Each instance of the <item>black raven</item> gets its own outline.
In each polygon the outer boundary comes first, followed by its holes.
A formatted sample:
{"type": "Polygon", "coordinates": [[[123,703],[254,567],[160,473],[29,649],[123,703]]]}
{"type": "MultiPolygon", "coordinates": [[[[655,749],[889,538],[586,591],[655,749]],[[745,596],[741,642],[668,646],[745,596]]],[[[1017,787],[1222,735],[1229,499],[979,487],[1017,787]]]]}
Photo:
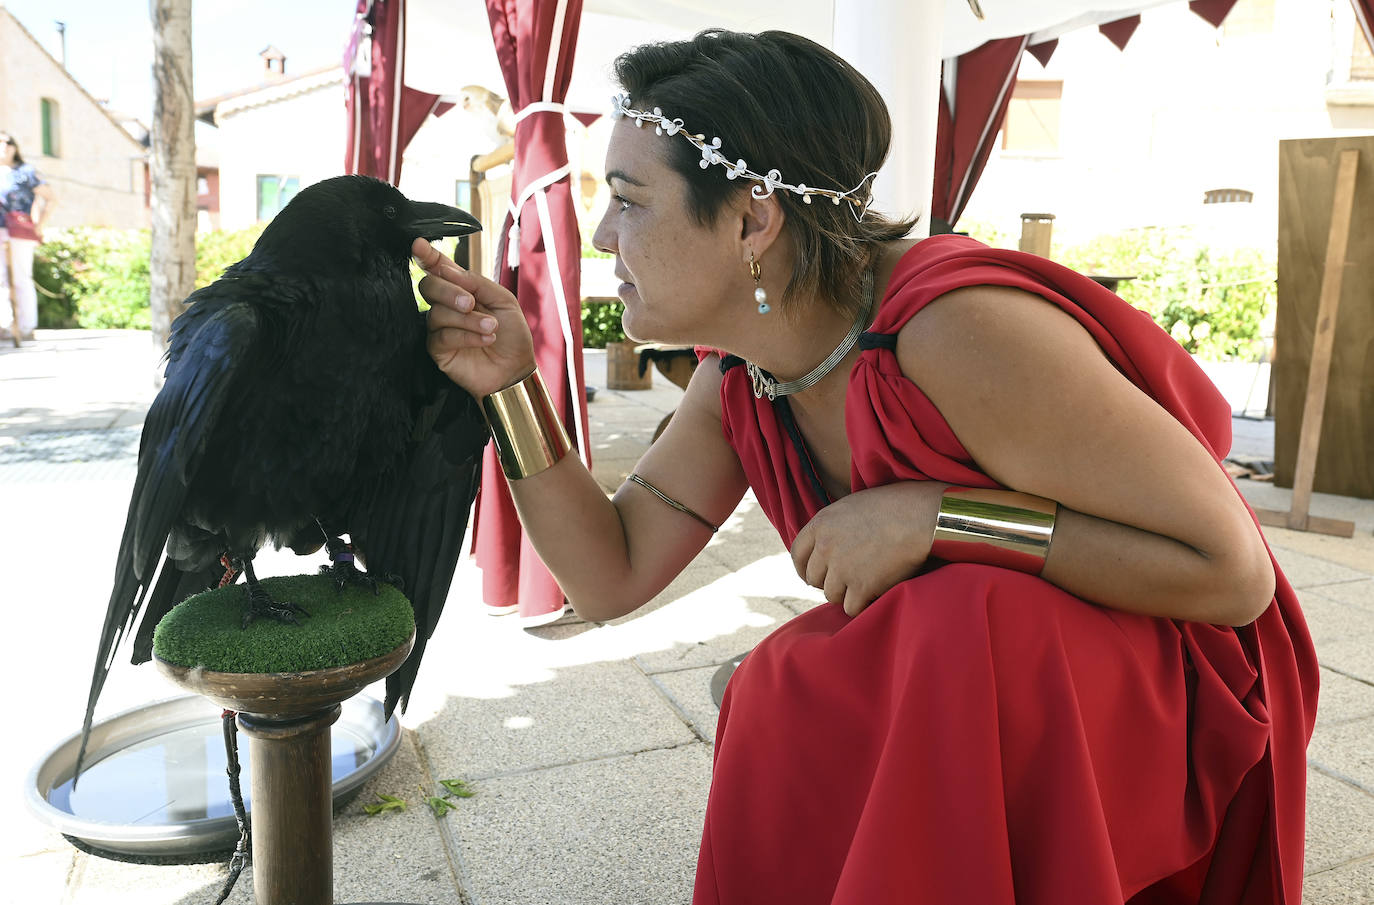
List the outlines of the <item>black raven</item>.
{"type": "Polygon", "coordinates": [[[144,609],[133,645],[133,663],[150,659],[153,627],[178,601],[243,571],[250,594],[246,620],[262,615],[293,622],[294,603],[272,600],[258,585],[251,561],[267,540],[305,554],[328,546],[337,582],[373,579],[355,570],[345,532],[372,576],[393,576],[414,605],[417,643],[403,666],[387,680],[386,714],[405,702],[451,583],[480,474],[480,453],[489,436],[480,409],[471,397],[443,376],[427,353],[424,316],[417,308],[407,265],[414,239],[470,234],[481,227],[471,215],[446,205],[411,202],[391,185],[366,177],[346,175],[303,189],[269,224],[247,257],[228,268],[218,281],[189,295],[187,309],[172,325],[164,384],[151,406],[142,432],[137,471],[84,719],[82,757],[95,706],[119,643],[144,609]]]}

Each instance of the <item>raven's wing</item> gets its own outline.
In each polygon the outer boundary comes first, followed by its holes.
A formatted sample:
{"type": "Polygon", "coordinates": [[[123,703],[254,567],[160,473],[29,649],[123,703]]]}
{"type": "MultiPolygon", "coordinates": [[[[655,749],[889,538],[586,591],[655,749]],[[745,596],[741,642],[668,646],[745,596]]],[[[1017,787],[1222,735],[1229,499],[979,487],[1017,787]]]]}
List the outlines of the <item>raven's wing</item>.
{"type": "Polygon", "coordinates": [[[481,472],[481,454],[489,434],[478,404],[464,391],[448,381],[426,355],[421,367],[421,400],[406,463],[373,491],[348,520],[350,536],[373,576],[395,575],[401,579],[402,589],[411,602],[416,617],[416,640],[413,650],[398,670],[387,678],[385,712],[388,718],[398,703],[404,710],[427,643],[436,625],[461,554],[469,513],[476,495],[481,472]]]}
{"type": "Polygon", "coordinates": [[[164,384],[150,408],[142,432],[136,478],[117,559],[114,583],[102,629],[84,720],[76,773],[79,777],[95,707],[120,641],[139,615],[169,534],[177,518],[234,381],[258,335],[260,322],[253,307],[241,301],[218,305],[214,285],[190,296],[192,304],[174,323],[164,384]]]}

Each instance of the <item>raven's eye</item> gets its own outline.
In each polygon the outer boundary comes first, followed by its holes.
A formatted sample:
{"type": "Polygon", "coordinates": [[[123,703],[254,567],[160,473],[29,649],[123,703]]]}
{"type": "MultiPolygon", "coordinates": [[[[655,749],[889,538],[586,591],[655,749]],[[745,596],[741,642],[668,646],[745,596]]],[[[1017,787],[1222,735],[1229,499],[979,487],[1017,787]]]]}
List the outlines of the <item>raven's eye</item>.
{"type": "Polygon", "coordinates": [[[382,209],[382,214],[389,219],[394,219],[396,216],[396,209],[392,204],[387,204],[382,209]]]}

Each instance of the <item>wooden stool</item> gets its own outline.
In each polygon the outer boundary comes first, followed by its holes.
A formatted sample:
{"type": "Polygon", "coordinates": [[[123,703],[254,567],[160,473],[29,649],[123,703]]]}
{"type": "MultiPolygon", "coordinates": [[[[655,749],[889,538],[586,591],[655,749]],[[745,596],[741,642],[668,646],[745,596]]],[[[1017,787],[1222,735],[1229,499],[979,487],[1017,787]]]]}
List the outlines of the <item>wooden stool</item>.
{"type": "Polygon", "coordinates": [[[154,653],[158,669],[176,684],[238,714],[237,725],[250,738],[252,853],[254,895],[258,905],[332,905],[332,786],[330,729],[344,701],[399,668],[414,644],[414,619],[408,600],[395,588],[382,584],[379,595],[354,586],[336,594],[329,575],[263,579],[262,586],[277,600],[298,603],[311,613],[297,626],[260,618],[243,629],[240,622],[247,603],[246,588],[234,585],[193,596],[172,610],[156,627],[154,653]]]}

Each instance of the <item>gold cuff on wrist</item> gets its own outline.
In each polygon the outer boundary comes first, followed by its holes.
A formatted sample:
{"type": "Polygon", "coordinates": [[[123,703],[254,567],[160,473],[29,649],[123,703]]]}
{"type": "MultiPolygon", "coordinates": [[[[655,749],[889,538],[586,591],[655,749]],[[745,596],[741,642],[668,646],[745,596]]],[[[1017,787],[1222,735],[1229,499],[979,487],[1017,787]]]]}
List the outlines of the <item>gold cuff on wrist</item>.
{"type": "Polygon", "coordinates": [[[537,369],[522,381],[486,396],[482,401],[484,411],[504,474],[510,480],[522,479],[538,473],[557,463],[571,450],[570,440],[537,369]]]}
{"type": "Polygon", "coordinates": [[[951,562],[970,562],[999,566],[1038,575],[1042,571],[1052,539],[1058,505],[1054,500],[1008,490],[950,487],[943,492],[930,555],[951,562]]]}

